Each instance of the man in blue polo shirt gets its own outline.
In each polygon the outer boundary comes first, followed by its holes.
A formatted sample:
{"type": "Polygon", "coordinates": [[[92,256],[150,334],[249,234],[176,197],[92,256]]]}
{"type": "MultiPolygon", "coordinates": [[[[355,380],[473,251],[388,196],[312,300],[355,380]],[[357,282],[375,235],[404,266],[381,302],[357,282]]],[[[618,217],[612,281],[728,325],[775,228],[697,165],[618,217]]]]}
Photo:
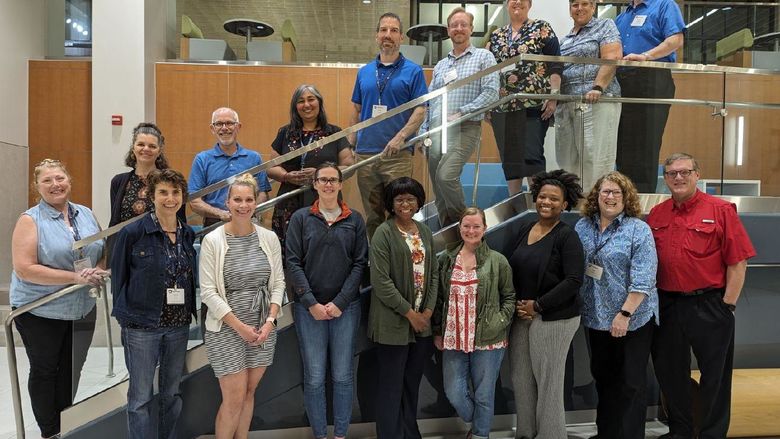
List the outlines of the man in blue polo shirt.
{"type": "MultiPolygon", "coordinates": [[[[615,19],[623,45],[623,59],[634,61],[676,62],[676,50],[682,47],[685,25],[678,5],[672,0],[632,0],[625,11],[615,19]]],[[[650,104],[623,104],[618,131],[618,141],[616,163],[617,169],[631,178],[639,191],[643,193],[654,193],[658,180],[659,153],[670,106],[650,104]]],[[[670,70],[651,68],[620,68],[617,75],[623,97],[652,98],[674,98],[675,87],[670,70]]]]}
{"type": "MultiPolygon", "coordinates": [[[[427,93],[427,88],[421,67],[399,53],[403,35],[400,17],[393,13],[385,13],[380,18],[377,28],[376,40],[380,48],[378,58],[359,69],[352,96],[353,108],[350,120],[351,125],[379,115],[427,93]]],[[[358,169],[357,176],[366,218],[366,225],[369,238],[373,236],[374,230],[385,220],[384,201],[384,186],[395,178],[412,175],[412,149],[401,149],[406,141],[416,133],[425,116],[425,106],[421,105],[358,132],[356,143],[354,133],[348,140],[355,146],[358,161],[363,161],[381,152],[381,160],[358,169]]]]}
{"type": "MultiPolygon", "coordinates": [[[[232,109],[223,107],[213,111],[210,128],[217,140],[213,148],[198,153],[194,159],[189,177],[188,190],[191,194],[234,175],[240,174],[250,168],[262,163],[261,155],[257,152],[245,148],[238,143],[237,136],[242,125],[239,121],[238,113],[232,109]]],[[[230,213],[226,209],[226,202],[228,191],[227,187],[206,195],[201,198],[190,199],[190,207],[204,219],[204,226],[208,226],[219,221],[230,221],[230,213]]],[[[272,189],[264,170],[255,175],[260,192],[256,202],[260,203],[268,199],[268,192],[272,189]]]]}

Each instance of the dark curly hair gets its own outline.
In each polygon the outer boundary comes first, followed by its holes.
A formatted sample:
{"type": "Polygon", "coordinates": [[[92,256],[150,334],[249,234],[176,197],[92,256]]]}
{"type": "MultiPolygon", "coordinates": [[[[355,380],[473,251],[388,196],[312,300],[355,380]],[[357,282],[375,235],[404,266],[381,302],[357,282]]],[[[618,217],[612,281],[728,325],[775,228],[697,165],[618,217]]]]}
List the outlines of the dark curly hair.
{"type": "Polygon", "coordinates": [[[187,183],[185,177],[178,171],[168,168],[169,169],[157,170],[152,170],[147,177],[148,192],[152,200],[154,199],[154,195],[157,185],[163,183],[167,183],[176,188],[180,189],[182,193],[182,199],[183,203],[187,203],[188,196],[187,183]]]}
{"type": "Polygon", "coordinates": [[[137,162],[137,160],[134,154],[134,145],[139,134],[151,135],[157,138],[158,145],[160,150],[160,154],[155,161],[155,165],[157,169],[166,169],[170,167],[164,152],[164,146],[165,140],[159,128],[154,123],[148,122],[141,122],[133,130],[130,148],[125,157],[125,165],[131,168],[135,169],[137,162]]]}
{"type": "Polygon", "coordinates": [[[534,203],[535,202],[543,186],[548,185],[552,185],[558,187],[562,190],[567,206],[565,210],[569,211],[576,206],[579,200],[583,198],[582,188],[578,182],[580,179],[576,174],[570,173],[562,169],[546,172],[542,171],[532,176],[530,187],[534,203]]]}
{"type": "Polygon", "coordinates": [[[586,197],[586,201],[581,207],[581,214],[586,217],[591,217],[600,212],[598,200],[602,184],[606,181],[612,182],[618,185],[622,193],[622,200],[624,204],[624,212],[626,216],[633,217],[640,217],[642,212],[636,187],[630,179],[625,175],[617,171],[613,171],[604,175],[597,180],[590,192],[586,197]]]}
{"type": "Polygon", "coordinates": [[[384,190],[384,206],[387,212],[392,216],[394,215],[394,200],[396,196],[404,194],[409,194],[414,196],[417,200],[417,212],[421,209],[425,203],[425,192],[423,186],[416,180],[405,175],[404,177],[400,177],[388,183],[384,190]]]}

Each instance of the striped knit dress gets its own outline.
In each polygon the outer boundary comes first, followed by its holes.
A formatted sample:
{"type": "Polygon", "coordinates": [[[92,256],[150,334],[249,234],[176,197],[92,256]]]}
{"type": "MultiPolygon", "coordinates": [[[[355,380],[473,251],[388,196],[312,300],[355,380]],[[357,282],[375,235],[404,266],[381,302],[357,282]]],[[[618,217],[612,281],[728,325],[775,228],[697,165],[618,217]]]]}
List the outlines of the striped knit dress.
{"type": "MultiPolygon", "coordinates": [[[[267,256],[259,246],[257,234],[254,230],[250,235],[239,237],[227,235],[228,250],[225,256],[223,271],[227,302],[235,316],[242,322],[253,327],[259,327],[265,323],[259,311],[252,311],[252,302],[261,286],[266,285],[270,276],[271,270],[267,256]]],[[[208,358],[217,378],[230,374],[237,373],[245,369],[272,365],[276,341],[276,329],[272,330],[267,340],[261,346],[251,346],[232,328],[223,322],[219,332],[205,331],[205,341],[208,358]]]]}

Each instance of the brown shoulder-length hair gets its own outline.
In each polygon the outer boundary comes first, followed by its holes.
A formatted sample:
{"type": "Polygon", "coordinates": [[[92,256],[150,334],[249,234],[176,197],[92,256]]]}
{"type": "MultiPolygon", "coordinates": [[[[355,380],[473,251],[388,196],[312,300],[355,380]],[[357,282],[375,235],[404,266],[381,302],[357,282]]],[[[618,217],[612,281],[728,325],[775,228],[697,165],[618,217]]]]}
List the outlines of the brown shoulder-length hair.
{"type": "Polygon", "coordinates": [[[598,179],[587,196],[585,203],[583,203],[581,210],[582,215],[586,217],[591,217],[599,212],[598,198],[603,182],[608,181],[615,183],[619,186],[623,194],[624,212],[626,216],[633,217],[640,217],[642,213],[637,190],[630,178],[623,174],[617,171],[611,171],[598,179]]]}
{"type": "Polygon", "coordinates": [[[134,145],[139,134],[151,135],[157,138],[160,153],[155,161],[155,167],[160,170],[169,168],[169,164],[165,155],[164,152],[165,139],[160,130],[154,123],[146,122],[141,122],[133,130],[130,148],[125,157],[125,166],[135,169],[137,161],[134,152],[134,145]]]}

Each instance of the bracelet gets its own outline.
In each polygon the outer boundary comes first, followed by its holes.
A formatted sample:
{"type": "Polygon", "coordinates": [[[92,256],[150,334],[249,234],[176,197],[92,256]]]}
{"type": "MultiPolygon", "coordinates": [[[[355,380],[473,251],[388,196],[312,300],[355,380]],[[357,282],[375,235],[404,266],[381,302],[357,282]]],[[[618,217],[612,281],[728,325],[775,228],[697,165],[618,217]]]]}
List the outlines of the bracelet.
{"type": "Polygon", "coordinates": [[[536,313],[541,314],[542,310],[542,308],[539,303],[538,301],[535,301],[533,305],[533,308],[536,313]]]}
{"type": "Polygon", "coordinates": [[[285,172],[280,179],[280,182],[284,183],[287,182],[287,176],[289,172],[285,172]]]}
{"type": "Polygon", "coordinates": [[[598,85],[594,85],[592,88],[593,91],[597,91],[603,94],[604,91],[602,87],[598,85]]]}
{"type": "Polygon", "coordinates": [[[645,56],[647,61],[652,61],[653,59],[653,57],[648,53],[650,52],[643,52],[642,55],[645,56]]]}

